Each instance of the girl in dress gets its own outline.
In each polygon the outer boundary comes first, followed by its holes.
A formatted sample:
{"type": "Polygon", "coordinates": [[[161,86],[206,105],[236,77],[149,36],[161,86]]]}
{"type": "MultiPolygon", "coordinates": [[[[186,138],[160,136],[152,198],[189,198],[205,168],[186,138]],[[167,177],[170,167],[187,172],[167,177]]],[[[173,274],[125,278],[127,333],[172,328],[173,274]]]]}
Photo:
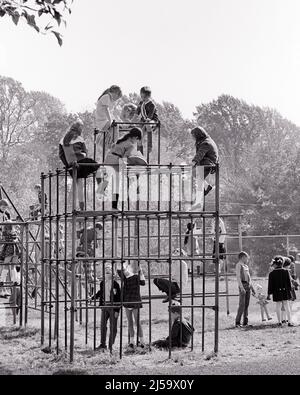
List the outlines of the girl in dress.
{"type": "Polygon", "coordinates": [[[116,142],[106,156],[104,163],[106,166],[106,171],[105,178],[102,183],[99,187],[99,193],[105,193],[107,187],[109,182],[108,180],[112,178],[112,187],[113,191],[112,202],[112,210],[118,210],[119,192],[119,182],[120,164],[120,160],[127,159],[133,157],[138,157],[145,162],[143,164],[147,164],[146,160],[142,156],[137,150],[137,146],[138,142],[142,140],[142,133],[140,129],[133,127],[129,132],[116,142]]]}
{"type": "Polygon", "coordinates": [[[272,265],[274,266],[274,270],[271,271],[269,275],[268,288],[268,300],[270,299],[270,295],[273,295],[273,300],[276,304],[276,310],[278,321],[278,325],[282,327],[282,307],[284,307],[288,320],[288,326],[294,326],[291,322],[291,318],[290,301],[292,297],[291,290],[292,289],[290,276],[288,271],[283,268],[284,261],[282,256],[278,256],[273,259],[272,265]]]}
{"type": "Polygon", "coordinates": [[[99,165],[93,159],[89,158],[85,142],[82,136],[83,127],[83,123],[81,120],[77,120],[59,143],[59,156],[66,168],[68,168],[69,173],[73,178],[73,169],[71,168],[74,163],[80,164],[84,164],[84,166],[79,166],[77,172],[77,183],[79,206],[81,211],[85,210],[84,203],[84,188],[83,179],[87,178],[90,174],[97,173],[96,179],[99,185],[101,178],[100,170],[98,174],[99,165]]]}
{"type": "Polygon", "coordinates": [[[136,326],[138,335],[138,339],[137,346],[141,348],[145,348],[144,343],[143,330],[142,326],[140,322],[140,309],[143,307],[142,304],[140,289],[140,286],[145,286],[145,278],[141,266],[137,265],[134,263],[123,262],[122,266],[118,273],[122,280],[123,290],[123,304],[125,308],[128,324],[129,338],[128,351],[134,351],[134,344],[135,336],[134,321],[136,326]]]}
{"type": "MultiPolygon", "coordinates": [[[[95,125],[99,132],[105,132],[105,148],[106,150],[110,147],[113,142],[113,137],[112,133],[108,133],[108,131],[111,126],[113,122],[113,118],[112,111],[116,102],[122,97],[122,92],[120,87],[116,85],[113,85],[102,93],[97,102],[97,105],[95,113],[95,125]]],[[[98,143],[103,141],[101,137],[98,139],[98,143]]]]}

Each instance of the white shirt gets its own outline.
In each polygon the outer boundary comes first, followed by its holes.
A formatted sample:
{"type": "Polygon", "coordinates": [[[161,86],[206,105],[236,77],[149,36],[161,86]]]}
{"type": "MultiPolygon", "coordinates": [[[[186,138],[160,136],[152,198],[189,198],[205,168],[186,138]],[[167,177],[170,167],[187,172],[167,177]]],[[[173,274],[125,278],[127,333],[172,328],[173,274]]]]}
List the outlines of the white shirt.
{"type": "Polygon", "coordinates": [[[171,273],[172,277],[172,281],[177,282],[180,287],[180,270],[181,270],[182,276],[182,287],[186,286],[188,282],[188,268],[187,263],[183,260],[173,260],[172,264],[171,273]],[[181,265],[180,264],[181,261],[181,265]]]}
{"type": "MultiPolygon", "coordinates": [[[[224,244],[226,240],[226,228],[223,220],[220,217],[219,222],[219,242],[220,244],[224,244]]],[[[213,224],[212,229],[212,233],[215,233],[215,224],[213,224]]],[[[215,236],[214,239],[215,241],[215,236]]]]}
{"type": "Polygon", "coordinates": [[[106,109],[112,110],[114,106],[114,102],[112,100],[110,95],[109,94],[105,94],[98,100],[97,105],[95,112],[95,121],[96,127],[100,130],[104,129],[103,128],[107,123],[109,121],[107,117],[106,109]]]}

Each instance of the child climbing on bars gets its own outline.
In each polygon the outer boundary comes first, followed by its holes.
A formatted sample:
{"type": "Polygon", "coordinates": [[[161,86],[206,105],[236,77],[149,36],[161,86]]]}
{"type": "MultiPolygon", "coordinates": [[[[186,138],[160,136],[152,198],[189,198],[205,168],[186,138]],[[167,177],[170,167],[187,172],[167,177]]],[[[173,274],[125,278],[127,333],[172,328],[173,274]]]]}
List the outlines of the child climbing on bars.
{"type": "Polygon", "coordinates": [[[101,311],[101,342],[97,350],[102,351],[106,351],[107,349],[106,336],[107,338],[107,326],[108,320],[110,323],[109,348],[112,351],[113,346],[115,342],[117,331],[118,320],[120,308],[121,296],[121,291],[118,282],[114,280],[115,270],[114,262],[104,262],[104,272],[103,279],[100,283],[100,288],[96,295],[91,300],[99,299],[99,305],[103,307],[101,311]],[[114,303],[118,305],[118,307],[113,307],[114,303]]]}
{"type": "MultiPolygon", "coordinates": [[[[141,122],[154,123],[158,123],[159,121],[157,110],[157,108],[151,97],[152,93],[150,87],[141,87],[140,94],[141,100],[137,108],[137,114],[140,118],[141,122]]],[[[147,135],[147,152],[150,153],[152,152],[153,144],[153,133],[156,129],[156,125],[151,126],[146,124],[142,131],[147,135]]],[[[142,142],[139,146],[139,150],[143,153],[143,147],[142,142]]]]}
{"type": "Polygon", "coordinates": [[[7,200],[3,199],[1,199],[0,202],[0,240],[2,239],[3,235],[3,230],[4,226],[3,224],[11,219],[11,217],[9,211],[9,204],[7,200]]]}
{"type": "Polygon", "coordinates": [[[272,320],[272,318],[269,313],[268,310],[267,306],[269,302],[268,302],[266,293],[263,292],[263,289],[261,285],[257,284],[255,287],[255,296],[258,300],[257,304],[258,303],[259,304],[261,312],[261,317],[263,322],[267,321],[266,320],[265,317],[265,313],[268,320],[272,320]]]}
{"type": "Polygon", "coordinates": [[[79,119],[74,123],[59,144],[59,156],[72,178],[73,176],[73,171],[72,167],[74,163],[78,164],[77,175],[77,183],[79,207],[82,212],[85,208],[84,201],[84,185],[83,180],[93,173],[97,172],[96,177],[97,183],[99,184],[101,180],[101,173],[99,169],[100,165],[98,165],[96,161],[88,157],[88,154],[85,142],[82,136],[83,126],[83,122],[79,119]],[[80,166],[81,163],[84,166],[80,166]]]}
{"type": "Polygon", "coordinates": [[[144,157],[137,150],[137,144],[141,141],[142,137],[142,132],[139,128],[133,127],[135,128],[131,128],[129,132],[116,142],[106,156],[104,164],[106,169],[106,174],[105,174],[101,184],[99,186],[99,194],[105,194],[110,179],[112,183],[112,189],[113,193],[112,198],[112,210],[118,210],[119,193],[120,183],[119,176],[120,170],[120,163],[123,159],[127,159],[129,164],[133,164],[137,163],[146,165],[147,163],[144,157]]]}
{"type": "Polygon", "coordinates": [[[144,349],[145,347],[144,343],[143,330],[142,326],[140,322],[140,310],[143,306],[142,307],[142,302],[140,290],[140,286],[145,286],[145,278],[141,266],[135,262],[129,263],[124,261],[121,265],[117,270],[118,274],[122,280],[123,294],[123,304],[125,308],[128,324],[129,339],[128,348],[128,352],[133,352],[135,348],[134,346],[135,340],[135,336],[134,321],[136,326],[138,338],[137,345],[138,348],[144,349]]]}
{"type": "MultiPolygon", "coordinates": [[[[30,219],[33,220],[37,220],[40,218],[42,210],[42,188],[40,184],[36,184],[34,187],[34,190],[37,195],[37,201],[39,202],[34,204],[29,207],[30,213],[30,219]]],[[[46,192],[44,195],[44,201],[45,211],[47,211],[48,205],[48,200],[46,192]]]]}
{"type": "Polygon", "coordinates": [[[114,85],[109,88],[105,90],[99,98],[97,102],[95,113],[95,124],[96,128],[100,133],[98,140],[98,144],[102,144],[105,152],[110,148],[113,142],[113,134],[109,132],[109,128],[110,129],[113,123],[113,118],[112,111],[116,103],[122,96],[122,92],[120,86],[114,85]],[[104,133],[105,135],[105,139],[103,139],[104,133]],[[105,148],[103,144],[105,140],[105,148]]]}
{"type": "Polygon", "coordinates": [[[0,298],[9,298],[10,294],[7,287],[5,285],[7,282],[8,274],[10,278],[10,282],[14,284],[18,282],[17,273],[15,269],[19,259],[20,255],[20,250],[17,238],[17,234],[11,222],[7,222],[4,226],[3,233],[3,238],[5,242],[2,249],[0,256],[0,261],[2,261],[2,267],[0,278],[0,298]]]}

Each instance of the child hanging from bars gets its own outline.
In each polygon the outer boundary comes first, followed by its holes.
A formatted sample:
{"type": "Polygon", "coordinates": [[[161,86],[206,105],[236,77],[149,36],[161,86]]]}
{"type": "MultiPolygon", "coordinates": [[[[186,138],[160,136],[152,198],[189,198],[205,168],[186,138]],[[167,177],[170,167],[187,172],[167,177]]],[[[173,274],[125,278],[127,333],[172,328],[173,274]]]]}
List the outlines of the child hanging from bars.
{"type": "Polygon", "coordinates": [[[92,300],[99,299],[99,305],[103,307],[101,311],[101,342],[97,350],[102,351],[107,351],[107,344],[106,340],[107,334],[107,326],[108,320],[110,323],[109,348],[112,352],[113,345],[114,345],[117,333],[118,317],[119,317],[121,298],[121,293],[120,286],[114,278],[115,272],[115,262],[104,262],[104,270],[103,279],[100,283],[100,289],[92,299],[92,300]],[[118,306],[113,307],[114,303],[118,306]]]}
{"type": "MultiPolygon", "coordinates": [[[[151,89],[145,86],[141,88],[140,93],[141,100],[137,108],[137,114],[140,118],[141,122],[150,123],[154,124],[159,122],[157,108],[154,102],[151,97],[152,93],[151,89]]],[[[144,135],[147,134],[147,152],[150,153],[152,152],[153,144],[153,134],[158,126],[155,125],[145,125],[143,129],[144,135]]],[[[143,146],[142,141],[138,148],[143,154],[143,146]]]]}
{"type": "Polygon", "coordinates": [[[141,297],[140,286],[146,286],[145,278],[141,266],[132,260],[129,264],[127,261],[123,261],[117,271],[122,281],[123,305],[125,308],[128,324],[129,339],[127,351],[132,353],[135,349],[135,335],[134,322],[136,327],[138,340],[136,344],[138,348],[145,349],[143,330],[140,320],[140,310],[143,306],[141,297]]]}

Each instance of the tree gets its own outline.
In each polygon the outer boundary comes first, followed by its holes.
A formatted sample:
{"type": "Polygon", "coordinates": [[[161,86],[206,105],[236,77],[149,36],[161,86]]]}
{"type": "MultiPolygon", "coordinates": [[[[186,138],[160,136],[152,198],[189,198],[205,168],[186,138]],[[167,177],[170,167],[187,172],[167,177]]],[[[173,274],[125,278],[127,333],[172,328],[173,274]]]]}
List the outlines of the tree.
{"type": "Polygon", "coordinates": [[[65,12],[71,13],[71,5],[74,0],[0,0],[0,17],[9,16],[16,25],[18,25],[20,19],[24,19],[30,26],[34,28],[37,32],[45,34],[49,32],[54,34],[58,41],[59,45],[62,45],[62,35],[53,27],[53,22],[59,27],[62,22],[66,23],[63,17],[65,12]],[[42,23],[43,27],[37,23],[36,18],[42,19],[44,22],[42,23]]]}

